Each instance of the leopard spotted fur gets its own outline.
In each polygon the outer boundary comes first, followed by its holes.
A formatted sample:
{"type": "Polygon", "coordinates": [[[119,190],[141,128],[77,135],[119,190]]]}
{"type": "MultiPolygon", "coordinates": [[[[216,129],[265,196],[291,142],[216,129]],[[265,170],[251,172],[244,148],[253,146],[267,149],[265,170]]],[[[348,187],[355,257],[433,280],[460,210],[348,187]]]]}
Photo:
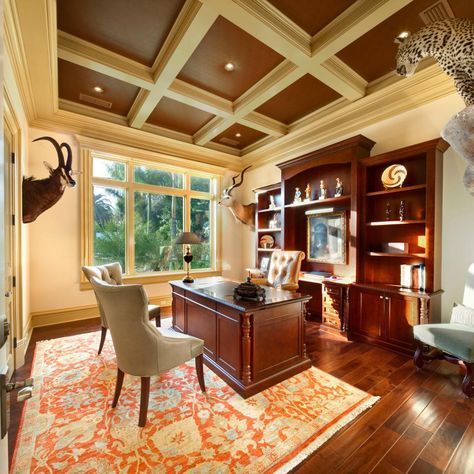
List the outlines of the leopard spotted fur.
{"type": "Polygon", "coordinates": [[[436,60],[447,75],[453,78],[458,92],[468,106],[474,104],[474,23],[468,19],[446,19],[437,21],[402,40],[397,40],[400,44],[397,56],[397,74],[410,77],[415,71],[418,64],[424,57],[431,56],[436,60]]]}

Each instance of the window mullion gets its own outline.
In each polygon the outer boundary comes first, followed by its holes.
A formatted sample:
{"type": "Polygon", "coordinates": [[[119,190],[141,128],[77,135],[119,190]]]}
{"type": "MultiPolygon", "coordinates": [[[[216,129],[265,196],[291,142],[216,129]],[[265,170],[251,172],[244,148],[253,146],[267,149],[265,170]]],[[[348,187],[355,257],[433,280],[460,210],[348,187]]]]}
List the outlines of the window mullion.
{"type": "Polygon", "coordinates": [[[133,164],[130,160],[128,164],[127,177],[128,188],[127,205],[127,236],[126,234],[127,242],[127,259],[128,275],[135,275],[135,242],[134,227],[135,217],[134,213],[135,201],[135,187],[133,177],[133,164]]]}

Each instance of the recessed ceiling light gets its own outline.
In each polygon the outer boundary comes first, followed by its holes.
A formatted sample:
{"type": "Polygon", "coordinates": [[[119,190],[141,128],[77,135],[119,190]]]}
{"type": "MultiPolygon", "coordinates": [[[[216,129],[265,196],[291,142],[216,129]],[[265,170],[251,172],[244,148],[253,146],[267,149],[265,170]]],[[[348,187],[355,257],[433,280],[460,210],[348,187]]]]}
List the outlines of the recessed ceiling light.
{"type": "Polygon", "coordinates": [[[411,34],[407,31],[403,31],[398,34],[397,38],[402,39],[406,39],[411,34]]]}
{"type": "Polygon", "coordinates": [[[104,91],[104,89],[102,87],[98,86],[94,86],[93,90],[97,93],[103,93],[104,91]]]}
{"type": "Polygon", "coordinates": [[[236,132],[238,133],[235,133],[235,137],[240,138],[241,137],[241,133],[240,132],[236,132]]]}
{"type": "Polygon", "coordinates": [[[235,67],[235,65],[231,62],[229,62],[224,65],[224,69],[229,72],[230,72],[234,71],[235,67]]]}

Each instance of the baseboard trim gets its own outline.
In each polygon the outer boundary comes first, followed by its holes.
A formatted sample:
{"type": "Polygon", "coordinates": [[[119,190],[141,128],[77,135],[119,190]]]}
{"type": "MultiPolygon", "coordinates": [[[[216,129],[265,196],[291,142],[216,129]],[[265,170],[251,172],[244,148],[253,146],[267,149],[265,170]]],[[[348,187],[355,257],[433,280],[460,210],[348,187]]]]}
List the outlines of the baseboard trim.
{"type": "MultiPolygon", "coordinates": [[[[37,312],[32,312],[30,316],[30,327],[34,328],[59,324],[83,320],[91,319],[99,317],[99,311],[97,305],[86,305],[83,306],[55,309],[37,312]]],[[[161,307],[167,307],[171,306],[171,294],[166,294],[154,296],[149,298],[151,304],[155,304],[161,307]]]]}

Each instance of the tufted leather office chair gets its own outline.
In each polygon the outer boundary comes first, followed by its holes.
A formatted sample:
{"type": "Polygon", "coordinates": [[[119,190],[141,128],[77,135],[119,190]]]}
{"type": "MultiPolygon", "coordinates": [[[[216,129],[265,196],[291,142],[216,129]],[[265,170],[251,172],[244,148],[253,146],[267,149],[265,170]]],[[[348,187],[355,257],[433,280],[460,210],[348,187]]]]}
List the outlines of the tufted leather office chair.
{"type": "MultiPolygon", "coordinates": [[[[84,274],[89,281],[94,277],[110,285],[122,285],[122,269],[119,262],[114,262],[114,263],[98,266],[83,266],[82,270],[84,274]]],[[[100,355],[105,341],[108,325],[103,309],[96,295],[96,299],[98,303],[101,321],[102,330],[98,353],[100,355]]],[[[160,315],[160,306],[148,304],[148,310],[150,319],[155,319],[155,323],[158,328],[161,324],[160,315]]]]}
{"type": "Polygon", "coordinates": [[[197,378],[202,392],[206,391],[203,370],[203,356],[204,340],[169,330],[154,327],[149,321],[147,305],[147,296],[142,285],[110,285],[93,276],[90,281],[100,305],[103,310],[108,322],[117,359],[117,376],[115,392],[112,407],[116,408],[121,390],[125,373],[141,377],[141,390],[139,419],[138,426],[143,427],[146,423],[149,399],[150,377],[161,373],[195,358],[197,378]]]}
{"type": "Polygon", "coordinates": [[[268,273],[266,278],[252,278],[252,282],[259,284],[292,291],[296,291],[299,288],[298,281],[302,260],[306,257],[303,251],[274,251],[271,256],[268,273]]]}

